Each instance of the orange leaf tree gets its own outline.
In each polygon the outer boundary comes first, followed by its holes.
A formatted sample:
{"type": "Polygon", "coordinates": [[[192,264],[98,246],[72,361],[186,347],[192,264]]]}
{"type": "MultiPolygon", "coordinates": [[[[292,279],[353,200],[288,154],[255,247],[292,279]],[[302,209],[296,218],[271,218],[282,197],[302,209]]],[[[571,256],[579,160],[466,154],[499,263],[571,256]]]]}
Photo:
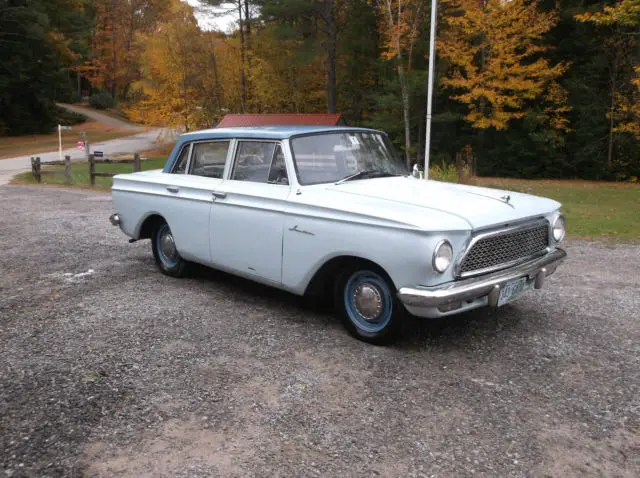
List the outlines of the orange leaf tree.
{"type": "Polygon", "coordinates": [[[151,34],[139,38],[144,47],[144,53],[141,57],[141,67],[143,79],[133,85],[139,100],[127,111],[133,119],[148,123],[182,127],[187,131],[201,124],[203,113],[203,95],[205,91],[203,79],[208,73],[204,37],[198,26],[191,7],[184,3],[176,2],[171,5],[170,15],[164,23],[159,24],[151,34]]]}
{"type": "Polygon", "coordinates": [[[564,116],[568,109],[566,95],[556,81],[567,69],[567,64],[552,64],[546,56],[549,49],[544,43],[544,36],[557,22],[557,12],[540,12],[535,1],[523,0],[443,0],[443,17],[437,47],[439,54],[446,62],[447,70],[442,79],[444,86],[453,92],[452,98],[467,107],[465,118],[474,128],[482,130],[489,128],[506,131],[511,121],[522,118],[530,111],[533,104],[541,106],[538,115],[555,129],[568,130],[568,123],[564,116]]]}
{"type": "Polygon", "coordinates": [[[177,0],[95,0],[91,5],[95,11],[92,44],[93,56],[82,69],[88,76],[94,87],[109,89],[114,99],[118,95],[125,97],[132,82],[140,79],[139,64],[138,58],[142,53],[141,45],[136,41],[136,36],[140,34],[147,34],[153,31],[169,9],[169,5],[177,0]]]}
{"type": "Polygon", "coordinates": [[[383,42],[383,58],[389,61],[394,61],[400,85],[401,92],[405,138],[405,157],[407,165],[411,166],[410,154],[411,154],[410,94],[406,75],[411,69],[413,51],[424,18],[425,0],[374,0],[381,19],[380,26],[383,42]]]}

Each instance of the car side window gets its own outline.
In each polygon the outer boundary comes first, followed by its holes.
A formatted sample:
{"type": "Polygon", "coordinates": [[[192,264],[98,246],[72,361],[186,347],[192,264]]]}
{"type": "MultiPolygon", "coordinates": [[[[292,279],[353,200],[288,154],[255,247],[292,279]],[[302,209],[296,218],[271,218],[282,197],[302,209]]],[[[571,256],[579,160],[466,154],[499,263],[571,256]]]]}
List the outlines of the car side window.
{"type": "Polygon", "coordinates": [[[280,144],[278,144],[275,149],[271,166],[269,171],[268,182],[275,184],[283,184],[288,185],[289,183],[286,168],[283,150],[280,144]]]}
{"type": "Polygon", "coordinates": [[[179,154],[178,158],[175,163],[171,174],[184,174],[186,171],[188,160],[190,148],[190,144],[186,144],[182,149],[179,154]]]}
{"type": "Polygon", "coordinates": [[[268,182],[273,159],[277,144],[274,142],[250,141],[239,141],[237,149],[233,172],[231,176],[232,180],[259,182],[265,183],[268,182]]]}
{"type": "Polygon", "coordinates": [[[218,141],[214,142],[210,142],[194,143],[191,163],[190,174],[195,175],[213,178],[222,178],[223,176],[230,141],[218,141]]]}

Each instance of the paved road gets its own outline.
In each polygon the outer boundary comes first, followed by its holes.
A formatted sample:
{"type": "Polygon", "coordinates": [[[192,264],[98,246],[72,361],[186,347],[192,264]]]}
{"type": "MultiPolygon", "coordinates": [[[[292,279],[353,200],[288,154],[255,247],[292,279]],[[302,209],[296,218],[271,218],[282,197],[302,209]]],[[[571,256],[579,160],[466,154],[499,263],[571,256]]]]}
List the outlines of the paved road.
{"type": "MultiPolygon", "coordinates": [[[[167,142],[174,141],[176,137],[176,133],[168,128],[158,128],[133,134],[133,133],[142,129],[136,126],[87,109],[75,106],[61,104],[61,106],[83,113],[98,121],[104,121],[111,125],[128,128],[132,130],[132,136],[115,139],[90,145],[91,151],[102,151],[107,155],[124,154],[148,150],[167,142]]],[[[0,159],[0,185],[8,184],[12,177],[19,173],[31,170],[30,157],[34,155],[29,155],[14,158],[0,159]]],[[[67,155],[71,156],[72,161],[82,161],[86,159],[85,152],[74,148],[63,150],[63,156],[67,155]]],[[[56,161],[60,158],[57,150],[52,152],[37,154],[43,162],[56,161]]]]}
{"type": "Polygon", "coordinates": [[[331,315],[303,308],[295,297],[201,268],[190,279],[171,279],[155,271],[148,241],[132,244],[106,220],[113,209],[108,195],[51,188],[0,187],[0,425],[0,467],[6,476],[174,476],[178,477],[349,476],[419,477],[438,476],[561,477],[640,477],[640,302],[639,245],[611,245],[583,242],[568,243],[569,261],[539,290],[493,313],[484,311],[444,320],[410,322],[405,338],[390,348],[373,347],[350,338],[331,315]]]}
{"type": "Polygon", "coordinates": [[[113,117],[99,112],[95,110],[72,104],[57,103],[58,106],[74,112],[82,114],[95,121],[99,121],[108,125],[114,126],[125,129],[130,129],[133,131],[142,131],[144,128],[134,124],[113,117]]]}

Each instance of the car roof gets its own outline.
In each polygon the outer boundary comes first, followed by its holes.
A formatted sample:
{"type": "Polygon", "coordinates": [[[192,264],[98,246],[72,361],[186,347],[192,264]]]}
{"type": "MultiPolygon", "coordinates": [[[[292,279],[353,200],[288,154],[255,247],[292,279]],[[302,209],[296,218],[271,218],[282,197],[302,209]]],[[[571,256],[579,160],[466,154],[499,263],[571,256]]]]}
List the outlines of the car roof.
{"type": "Polygon", "coordinates": [[[372,129],[344,126],[293,126],[283,125],[281,126],[261,126],[218,128],[196,131],[184,134],[180,136],[181,142],[186,141],[225,138],[250,138],[273,139],[285,139],[297,135],[347,131],[370,132],[380,132],[372,129]]]}

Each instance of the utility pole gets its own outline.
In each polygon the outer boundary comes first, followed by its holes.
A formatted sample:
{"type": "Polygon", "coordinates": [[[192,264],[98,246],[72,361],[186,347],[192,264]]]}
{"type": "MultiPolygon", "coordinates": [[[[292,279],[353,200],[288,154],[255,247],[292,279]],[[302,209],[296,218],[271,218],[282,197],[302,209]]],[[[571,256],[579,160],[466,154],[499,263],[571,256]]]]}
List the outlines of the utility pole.
{"type": "Polygon", "coordinates": [[[430,149],[431,137],[432,105],[433,97],[434,68],[435,62],[435,39],[437,15],[437,0],[432,0],[431,13],[430,36],[430,43],[428,83],[427,102],[426,125],[425,156],[425,165],[424,176],[427,180],[429,176],[430,149]]]}

